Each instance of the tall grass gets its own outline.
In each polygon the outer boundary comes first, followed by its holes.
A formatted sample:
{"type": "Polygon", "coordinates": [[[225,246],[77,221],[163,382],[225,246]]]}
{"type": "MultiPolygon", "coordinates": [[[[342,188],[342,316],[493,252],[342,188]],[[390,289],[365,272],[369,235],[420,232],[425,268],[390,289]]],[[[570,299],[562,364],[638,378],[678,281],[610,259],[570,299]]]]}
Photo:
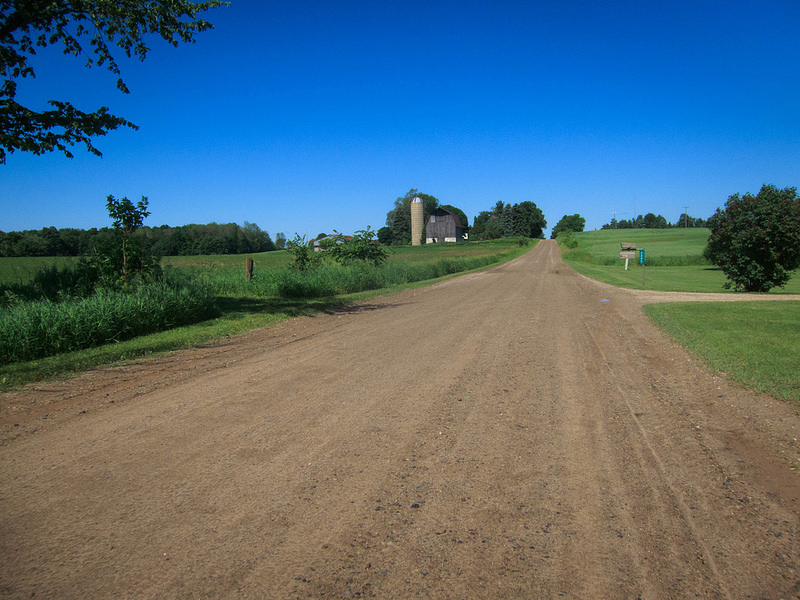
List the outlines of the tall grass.
{"type": "Polygon", "coordinates": [[[402,261],[388,262],[376,267],[365,263],[361,264],[340,265],[329,263],[308,272],[302,272],[292,269],[275,270],[272,274],[277,295],[286,298],[305,298],[324,297],[378,289],[432,279],[483,267],[498,261],[498,255],[485,255],[454,258],[443,258],[417,263],[402,261]]]}
{"type": "Polygon", "coordinates": [[[199,265],[168,268],[164,271],[173,279],[200,282],[211,287],[219,295],[229,297],[276,297],[297,299],[320,298],[379,289],[426,280],[483,267],[496,263],[501,260],[510,252],[518,250],[518,246],[508,243],[487,253],[487,247],[477,248],[484,253],[478,253],[472,248],[439,249],[438,253],[434,252],[404,253],[391,259],[377,267],[367,263],[357,263],[342,265],[325,259],[320,266],[304,272],[285,266],[256,269],[253,279],[245,280],[239,264],[210,268],[199,265]]]}
{"type": "Polygon", "coordinates": [[[70,299],[58,302],[47,299],[16,304],[0,312],[0,364],[29,360],[132,338],[138,336],[208,319],[218,314],[214,297],[209,287],[200,285],[177,286],[161,281],[126,292],[100,290],[88,298],[70,299]]]}

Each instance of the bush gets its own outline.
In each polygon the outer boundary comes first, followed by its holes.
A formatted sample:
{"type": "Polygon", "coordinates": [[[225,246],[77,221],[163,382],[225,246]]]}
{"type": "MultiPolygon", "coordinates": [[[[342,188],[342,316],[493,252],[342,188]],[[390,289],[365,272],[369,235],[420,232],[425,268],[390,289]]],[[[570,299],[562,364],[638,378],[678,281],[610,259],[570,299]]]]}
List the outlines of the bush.
{"type": "Polygon", "coordinates": [[[557,243],[569,249],[575,249],[578,245],[578,241],[574,234],[574,232],[570,230],[556,234],[557,243]]]}
{"type": "Polygon", "coordinates": [[[334,236],[327,237],[321,243],[322,248],[336,261],[344,265],[360,261],[368,262],[377,267],[387,260],[388,253],[385,247],[373,239],[374,233],[369,226],[367,229],[356,231],[353,237],[348,238],[336,232],[334,236]]]}
{"type": "Polygon", "coordinates": [[[779,189],[771,185],[764,185],[756,197],[746,193],[742,198],[737,194],[729,197],[724,210],[718,209],[708,222],[708,227],[711,231],[704,255],[722,270],[728,279],[724,287],[747,292],[768,292],[772,287],[783,286],[789,280],[791,271],[800,265],[800,201],[794,188],[779,189]]]}

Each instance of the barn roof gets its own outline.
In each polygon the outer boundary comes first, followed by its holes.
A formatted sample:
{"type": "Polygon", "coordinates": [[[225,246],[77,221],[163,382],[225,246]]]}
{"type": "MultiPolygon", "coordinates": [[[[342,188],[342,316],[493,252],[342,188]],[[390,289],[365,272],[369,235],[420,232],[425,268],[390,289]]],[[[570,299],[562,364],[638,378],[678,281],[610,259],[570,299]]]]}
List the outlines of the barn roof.
{"type": "Polygon", "coordinates": [[[433,215],[442,216],[449,215],[453,217],[456,227],[463,229],[463,225],[460,222],[458,215],[445,209],[441,208],[437,208],[433,215]]]}

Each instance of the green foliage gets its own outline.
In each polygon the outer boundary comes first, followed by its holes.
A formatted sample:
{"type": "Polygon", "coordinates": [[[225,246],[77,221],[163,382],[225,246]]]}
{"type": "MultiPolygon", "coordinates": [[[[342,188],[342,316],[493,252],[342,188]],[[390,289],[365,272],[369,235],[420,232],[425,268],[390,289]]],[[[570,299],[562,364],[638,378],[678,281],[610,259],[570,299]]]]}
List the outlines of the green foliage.
{"type": "Polygon", "coordinates": [[[498,201],[491,211],[483,211],[476,216],[471,232],[471,239],[487,240],[508,237],[525,237],[539,239],[543,237],[543,230],[546,226],[546,221],[542,212],[532,201],[526,201],[512,205],[498,201]]]}
{"type": "MultiPolygon", "coordinates": [[[[641,267],[633,264],[627,272],[624,268],[624,259],[619,259],[620,241],[636,243],[638,248],[645,248],[647,253],[646,289],[672,291],[721,292],[725,277],[720,270],[712,267],[703,256],[710,230],[702,228],[674,228],[663,230],[649,230],[645,229],[620,231],[612,230],[587,231],[575,234],[578,244],[573,250],[561,246],[563,258],[573,269],[585,275],[613,285],[631,288],[642,288],[641,267]]],[[[800,293],[800,280],[797,286],[787,288],[787,294],[792,289],[800,293]]]]}
{"type": "Polygon", "coordinates": [[[379,228],[377,235],[378,240],[381,244],[388,245],[392,244],[392,231],[390,227],[386,226],[379,228]]]}
{"type": "Polygon", "coordinates": [[[720,267],[728,279],[724,287],[747,292],[766,292],[775,287],[783,287],[790,278],[792,270],[800,266],[800,199],[794,186],[781,190],[771,185],[764,185],[756,196],[748,193],[741,197],[737,193],[728,198],[724,211],[719,208],[707,223],[711,233],[705,255],[712,263],[720,267]]]}
{"type": "MultiPolygon", "coordinates": [[[[142,224],[131,236],[145,247],[151,248],[153,253],[162,256],[226,254],[239,254],[276,251],[278,240],[285,247],[285,236],[279,233],[274,244],[268,232],[260,229],[258,225],[245,221],[244,226],[240,226],[235,223],[219,224],[215,223],[195,224],[173,227],[166,225],[151,227],[142,224]]],[[[60,229],[49,227],[38,230],[29,230],[18,232],[0,232],[0,257],[38,256],[42,257],[65,256],[75,257],[87,254],[95,247],[105,247],[116,234],[114,230],[106,227],[98,229],[60,229]]]]}
{"type": "Polygon", "coordinates": [[[319,254],[314,252],[314,249],[306,242],[305,237],[296,233],[294,239],[287,241],[287,250],[294,258],[293,268],[299,271],[304,272],[311,270],[319,264],[320,258],[319,254]]]}
{"type": "MultiPolygon", "coordinates": [[[[375,293],[361,290],[377,290],[382,286],[402,286],[444,275],[498,263],[518,256],[522,251],[510,239],[490,242],[398,248],[379,268],[361,260],[346,267],[328,260],[316,270],[302,272],[290,267],[293,257],[287,252],[271,252],[256,256],[256,278],[250,281],[244,279],[242,257],[228,255],[168,257],[163,260],[165,281],[174,289],[196,286],[217,295],[216,304],[223,313],[222,317],[191,327],[183,327],[121,342],[119,336],[109,345],[21,363],[16,363],[0,368],[0,379],[13,385],[151,353],[192,346],[223,336],[231,335],[274,323],[288,317],[310,314],[349,302],[337,294],[360,294],[361,299],[375,293]]],[[[0,273],[15,273],[18,281],[31,280],[30,271],[44,266],[64,268],[63,259],[50,259],[43,265],[41,259],[0,259],[0,273]]],[[[107,314],[113,310],[97,302],[98,314],[86,317],[85,323],[107,321],[107,314]]],[[[125,296],[119,292],[103,291],[100,296],[125,296]]],[[[127,288],[138,294],[145,285],[127,288]]],[[[12,308],[21,308],[24,303],[18,298],[12,308]]],[[[169,310],[179,313],[185,309],[172,305],[169,310]]],[[[173,324],[182,315],[169,313],[173,324]]],[[[36,323],[36,318],[29,318],[28,323],[36,323]]]]}
{"type": "Polygon", "coordinates": [[[505,231],[500,219],[498,218],[492,218],[484,225],[483,232],[480,238],[482,240],[490,240],[505,237],[505,231]]]}
{"type": "Polygon", "coordinates": [[[149,50],[146,41],[154,33],[175,47],[180,42],[193,42],[196,33],[212,28],[210,23],[196,18],[197,13],[222,5],[220,0],[193,2],[186,0],[126,0],[87,2],[80,0],[57,0],[45,2],[0,0],[0,75],[4,80],[0,92],[0,163],[6,163],[6,154],[21,150],[38,155],[57,150],[72,158],[69,147],[82,142],[93,155],[102,155],[92,144],[92,138],[122,127],[137,129],[136,125],[109,113],[107,106],[90,113],[81,111],[68,102],[53,100],[48,102],[54,109],[37,112],[16,102],[18,80],[36,76],[31,61],[39,48],[61,43],[65,54],[85,58],[87,67],[103,65],[117,76],[117,88],[124,93],[130,92],[120,77],[120,70],[109,45],[115,45],[128,57],[135,56],[143,61],[149,50]]]}
{"type": "Polygon", "coordinates": [[[578,213],[571,215],[564,215],[558,223],[553,229],[551,233],[551,239],[557,239],[562,232],[580,232],[584,231],[585,225],[585,219],[578,213]]]}
{"type": "Polygon", "coordinates": [[[117,255],[114,249],[105,248],[102,254],[98,253],[90,259],[91,263],[90,268],[96,268],[100,275],[100,280],[105,282],[106,287],[114,287],[113,280],[117,273],[121,273],[123,285],[128,285],[130,280],[128,265],[133,264],[137,266],[139,277],[143,281],[151,275],[153,270],[157,268],[158,260],[137,240],[132,240],[132,236],[138,228],[142,226],[144,219],[151,213],[147,211],[148,201],[143,195],[141,199],[135,206],[126,196],[119,200],[115,199],[113,195],[108,195],[106,204],[109,215],[113,220],[113,226],[121,238],[121,264],[114,260],[117,255]]]}
{"type": "Polygon", "coordinates": [[[498,251],[471,256],[445,257],[434,254],[421,261],[402,260],[390,261],[377,265],[364,261],[349,262],[345,265],[330,262],[324,263],[312,270],[285,269],[275,272],[276,291],[279,296],[286,298],[315,298],[360,292],[433,279],[482,267],[501,261],[513,252],[511,247],[504,247],[498,251]]]}
{"type": "Polygon", "coordinates": [[[163,281],[141,286],[129,292],[102,290],[87,298],[73,299],[56,302],[47,299],[17,304],[0,312],[0,364],[32,359],[109,343],[208,319],[218,314],[214,297],[209,288],[195,284],[176,286],[163,281]]]}
{"type": "Polygon", "coordinates": [[[339,263],[345,265],[360,261],[365,261],[377,266],[384,262],[388,256],[386,248],[373,239],[374,233],[369,226],[364,230],[358,230],[351,238],[334,231],[335,235],[327,237],[321,244],[321,248],[327,251],[328,255],[339,263]]]}
{"type": "Polygon", "coordinates": [[[573,230],[565,230],[558,233],[557,238],[557,243],[565,248],[570,249],[575,249],[578,245],[578,241],[573,230]]]}
{"type": "Polygon", "coordinates": [[[677,228],[688,228],[695,227],[702,228],[707,226],[707,222],[700,218],[695,218],[690,216],[686,213],[682,213],[674,224],[669,223],[663,215],[656,215],[651,212],[646,215],[640,215],[633,219],[629,220],[623,219],[618,221],[614,218],[609,223],[605,224],[601,227],[602,230],[613,229],[654,229],[677,228]]]}

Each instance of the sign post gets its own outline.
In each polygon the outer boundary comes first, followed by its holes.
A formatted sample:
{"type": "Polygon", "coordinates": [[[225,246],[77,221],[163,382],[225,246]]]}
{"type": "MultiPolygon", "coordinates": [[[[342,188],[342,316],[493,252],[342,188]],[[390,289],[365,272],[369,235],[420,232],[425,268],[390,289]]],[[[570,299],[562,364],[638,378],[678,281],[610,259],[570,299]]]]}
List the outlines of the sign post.
{"type": "Polygon", "coordinates": [[[642,265],[642,286],[644,289],[645,283],[645,250],[641,248],[638,252],[639,256],[639,264],[642,265]]]}

